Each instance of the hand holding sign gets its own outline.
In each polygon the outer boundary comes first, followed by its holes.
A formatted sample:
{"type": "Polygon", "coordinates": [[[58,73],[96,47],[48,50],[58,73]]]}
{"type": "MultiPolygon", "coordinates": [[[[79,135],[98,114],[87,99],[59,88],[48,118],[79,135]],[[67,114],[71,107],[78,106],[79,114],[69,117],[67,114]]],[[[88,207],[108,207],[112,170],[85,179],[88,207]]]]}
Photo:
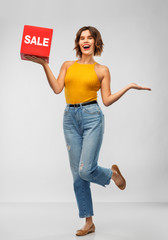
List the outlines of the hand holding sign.
{"type": "Polygon", "coordinates": [[[47,62],[44,58],[40,57],[38,57],[30,55],[24,55],[24,58],[30,61],[43,65],[47,62]]]}
{"type": "Polygon", "coordinates": [[[21,48],[20,52],[22,61],[23,60],[29,60],[33,61],[34,60],[27,58],[29,57],[24,57],[27,55],[33,56],[33,55],[44,59],[48,64],[49,60],[49,57],[51,44],[53,29],[38,27],[26,25],[25,24],[24,28],[22,40],[21,48]]]}

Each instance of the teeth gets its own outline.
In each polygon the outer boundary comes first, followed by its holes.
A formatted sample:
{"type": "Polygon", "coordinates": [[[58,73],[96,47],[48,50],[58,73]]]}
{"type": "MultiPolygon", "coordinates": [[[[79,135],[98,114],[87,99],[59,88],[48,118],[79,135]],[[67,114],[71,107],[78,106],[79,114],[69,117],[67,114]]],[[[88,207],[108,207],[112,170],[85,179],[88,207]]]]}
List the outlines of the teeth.
{"type": "Polygon", "coordinates": [[[85,45],[84,48],[89,48],[90,46],[89,45],[85,45]]]}

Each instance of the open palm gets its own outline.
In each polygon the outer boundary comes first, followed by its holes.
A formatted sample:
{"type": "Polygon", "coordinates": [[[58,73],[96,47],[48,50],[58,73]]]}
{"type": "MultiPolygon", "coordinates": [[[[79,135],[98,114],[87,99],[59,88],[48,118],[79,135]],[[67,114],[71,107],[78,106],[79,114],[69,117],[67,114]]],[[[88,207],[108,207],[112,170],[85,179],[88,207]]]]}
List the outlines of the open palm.
{"type": "Polygon", "coordinates": [[[135,83],[131,83],[130,86],[130,88],[141,90],[149,90],[150,92],[151,88],[145,87],[140,86],[135,83]]]}

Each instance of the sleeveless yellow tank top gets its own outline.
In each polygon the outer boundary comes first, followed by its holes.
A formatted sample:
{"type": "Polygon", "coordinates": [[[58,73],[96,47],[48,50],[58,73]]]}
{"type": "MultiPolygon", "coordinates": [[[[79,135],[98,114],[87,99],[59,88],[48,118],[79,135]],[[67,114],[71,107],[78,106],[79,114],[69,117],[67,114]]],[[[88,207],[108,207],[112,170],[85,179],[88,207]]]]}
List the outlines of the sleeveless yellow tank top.
{"type": "Polygon", "coordinates": [[[67,70],[65,78],[65,93],[66,103],[69,104],[74,104],[92,101],[97,99],[97,92],[100,88],[100,82],[94,69],[96,62],[93,64],[81,64],[76,61],[67,69],[67,70]]]}

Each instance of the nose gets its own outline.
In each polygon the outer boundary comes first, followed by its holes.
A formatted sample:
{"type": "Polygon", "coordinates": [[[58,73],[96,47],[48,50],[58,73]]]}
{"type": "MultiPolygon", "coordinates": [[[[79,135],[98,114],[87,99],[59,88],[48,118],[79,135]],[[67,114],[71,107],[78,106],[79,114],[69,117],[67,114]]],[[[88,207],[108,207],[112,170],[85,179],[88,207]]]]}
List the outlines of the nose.
{"type": "Polygon", "coordinates": [[[83,43],[88,43],[87,39],[83,41],[85,42],[83,43]]]}

